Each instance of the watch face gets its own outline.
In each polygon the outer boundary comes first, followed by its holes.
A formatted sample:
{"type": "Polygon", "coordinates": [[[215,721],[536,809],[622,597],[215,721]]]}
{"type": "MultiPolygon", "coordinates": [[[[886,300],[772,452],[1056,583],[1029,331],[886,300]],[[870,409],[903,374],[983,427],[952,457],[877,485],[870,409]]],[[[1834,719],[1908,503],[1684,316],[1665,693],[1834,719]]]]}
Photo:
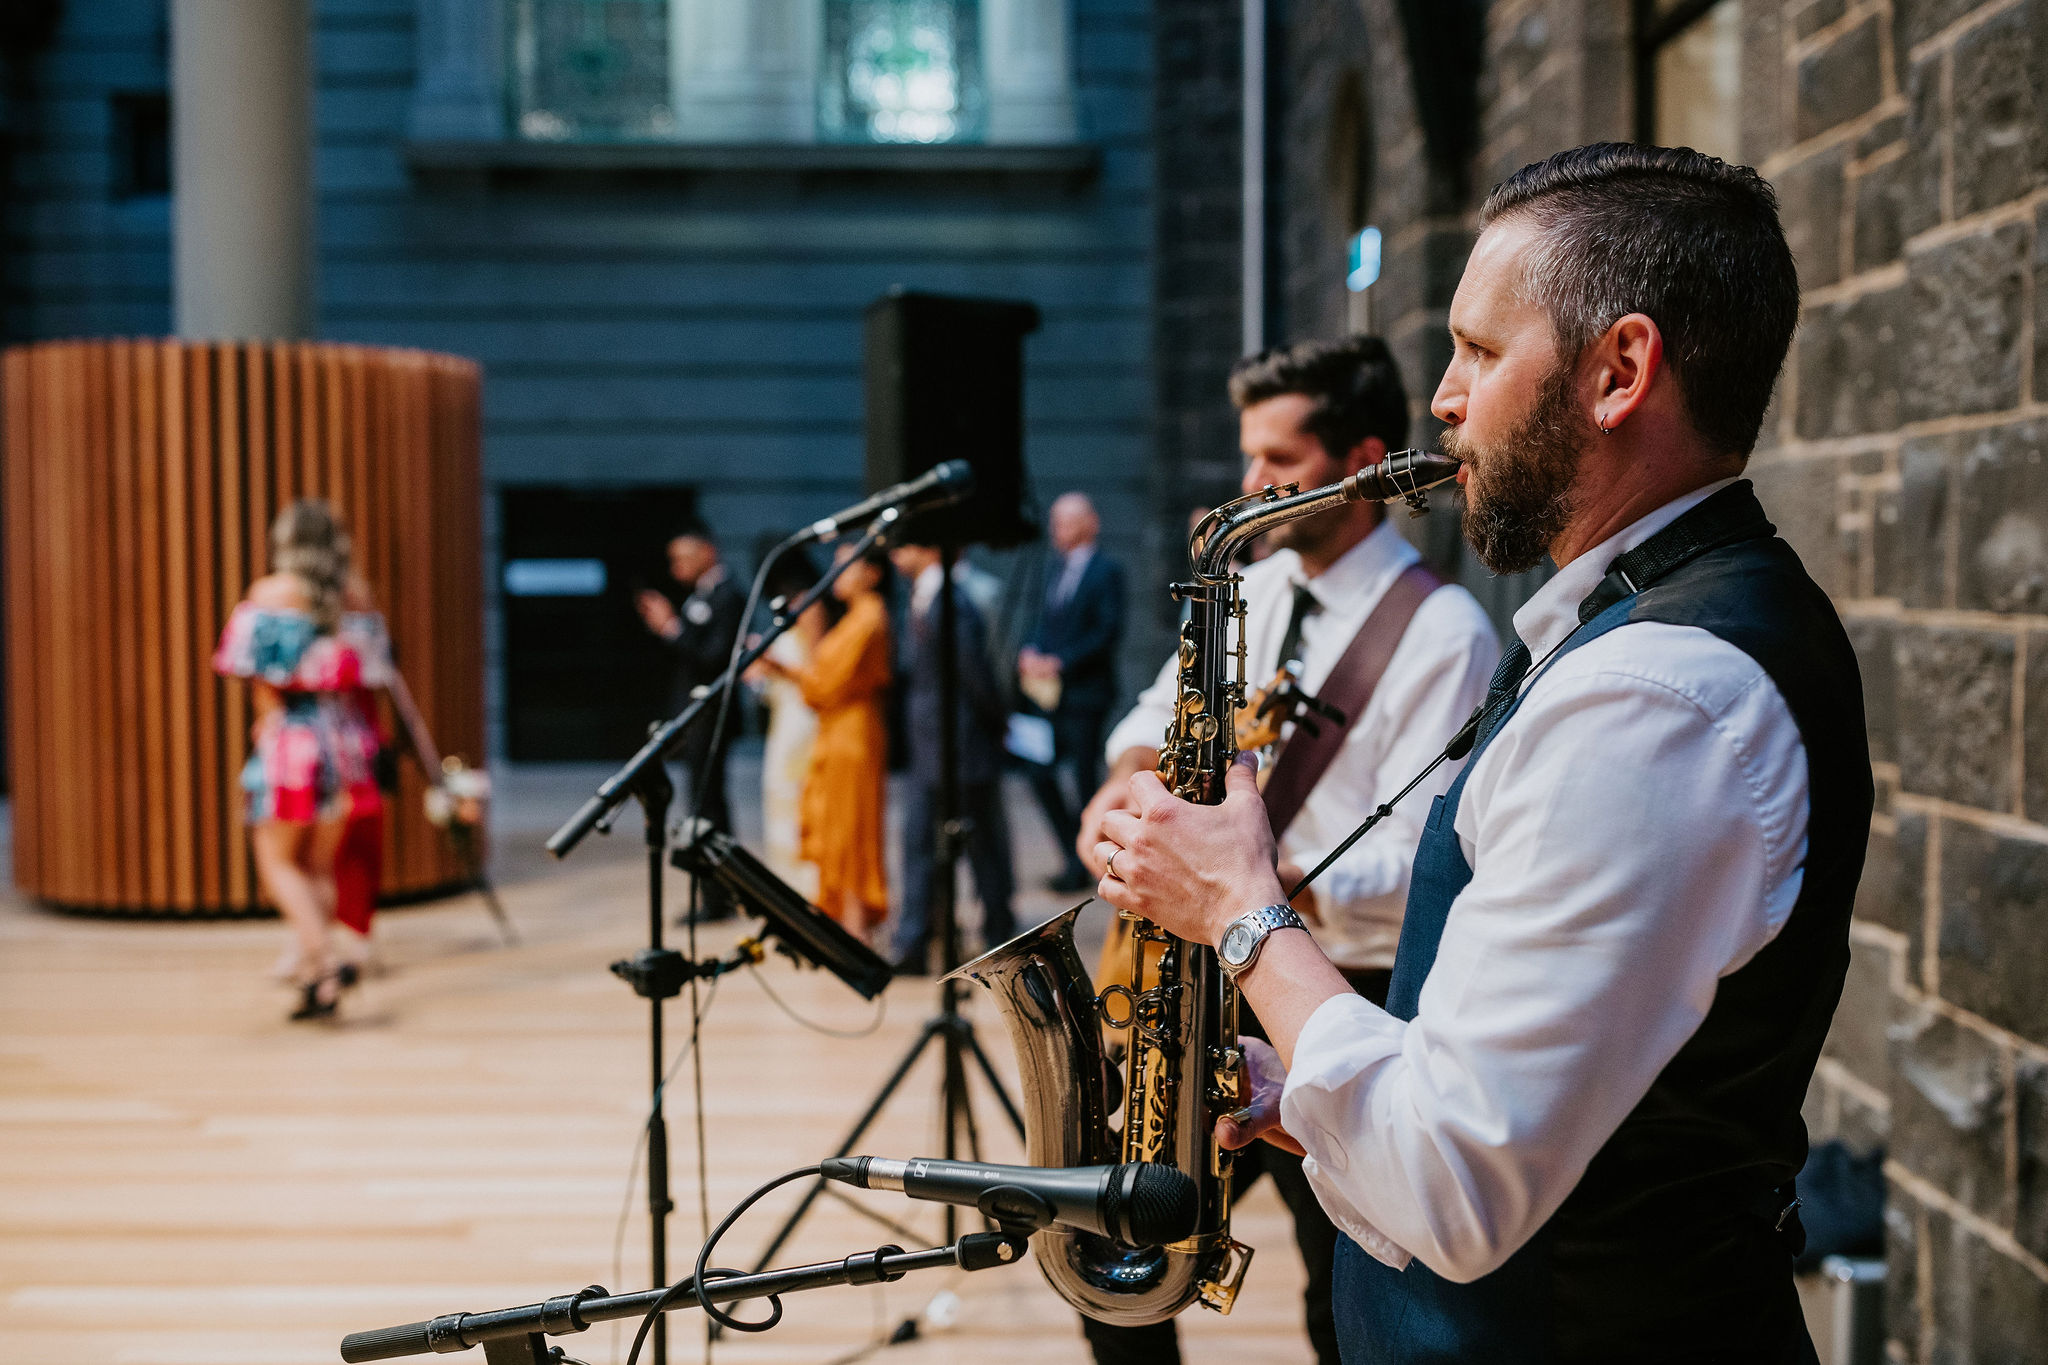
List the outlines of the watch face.
{"type": "Polygon", "coordinates": [[[1234,924],[1226,932],[1219,949],[1219,954],[1223,961],[1231,965],[1240,965],[1246,960],[1255,937],[1255,931],[1250,925],[1234,924]]]}

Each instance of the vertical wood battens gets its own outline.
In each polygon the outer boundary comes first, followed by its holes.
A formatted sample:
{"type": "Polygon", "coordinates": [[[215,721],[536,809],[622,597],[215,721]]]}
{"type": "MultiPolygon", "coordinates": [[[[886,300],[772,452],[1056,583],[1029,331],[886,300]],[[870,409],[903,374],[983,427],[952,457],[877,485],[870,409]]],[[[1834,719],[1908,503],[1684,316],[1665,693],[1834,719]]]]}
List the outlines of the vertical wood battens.
{"type": "MultiPolygon", "coordinates": [[[[0,364],[0,441],[0,479],[4,481],[6,591],[14,601],[33,600],[35,583],[31,567],[31,524],[24,511],[33,504],[26,483],[30,461],[10,457],[10,452],[29,450],[34,388],[30,380],[31,355],[18,351],[9,353],[0,364]]],[[[30,609],[12,615],[16,623],[13,643],[6,657],[8,695],[33,698],[36,622],[30,609]]],[[[16,783],[34,784],[40,780],[35,728],[13,712],[7,717],[9,757],[16,783]]],[[[40,873],[33,812],[26,817],[17,806],[13,822],[17,867],[26,864],[32,876],[40,873]]]]}
{"type": "MultiPolygon", "coordinates": [[[[0,362],[0,548],[9,635],[5,668],[18,887],[57,904],[107,910],[244,910],[258,907],[239,784],[252,714],[245,685],[212,676],[211,652],[234,602],[268,564],[268,524],[296,496],[326,496],[350,523],[360,573],[388,615],[399,660],[443,751],[482,759],[480,374],[474,363],[424,353],[329,345],[92,341],[43,343],[11,349],[0,362]]],[[[417,893],[455,885],[462,869],[422,815],[423,781],[409,764],[387,818],[386,892],[417,893]]]]}

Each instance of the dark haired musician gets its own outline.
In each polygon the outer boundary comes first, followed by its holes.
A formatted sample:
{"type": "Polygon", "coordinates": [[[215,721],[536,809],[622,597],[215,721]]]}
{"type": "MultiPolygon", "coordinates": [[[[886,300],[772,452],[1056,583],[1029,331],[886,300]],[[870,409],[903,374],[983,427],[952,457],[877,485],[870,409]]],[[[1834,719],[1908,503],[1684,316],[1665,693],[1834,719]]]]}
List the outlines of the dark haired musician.
{"type": "Polygon", "coordinates": [[[1455,354],[1433,402],[1467,491],[1466,535],[1489,567],[1511,573],[1549,553],[1561,571],[1520,610],[1470,761],[1427,817],[1386,1009],[1356,997],[1310,936],[1263,914],[1232,936],[1234,919],[1283,900],[1271,837],[1249,769],[1234,770],[1225,804],[1201,809],[1175,800],[1148,774],[1131,779],[1136,809],[1104,820],[1105,852],[1120,850],[1103,896],[1219,949],[1273,1041],[1256,1047],[1254,1102],[1219,1135],[1306,1148],[1308,1178],[1349,1239],[1338,1250],[1335,1304],[1347,1360],[1355,1362],[1814,1361],[1790,1274],[1800,1233],[1792,1185],[1807,1150],[1799,1108],[1845,975],[1849,909],[1863,857],[1873,798],[1856,664],[1834,609],[1769,525],[1743,473],[1798,314],[1798,287],[1770,188],[1753,172],[1688,151],[1613,144],[1576,149],[1524,169],[1493,191],[1449,318],[1455,354]]]}
{"type": "MultiPolygon", "coordinates": [[[[1469,592],[1434,577],[1376,503],[1363,502],[1283,525],[1269,535],[1275,552],[1243,571],[1249,680],[1266,683],[1290,660],[1300,666],[1299,688],[1341,712],[1347,725],[1326,714],[1290,727],[1266,785],[1267,809],[1283,859],[1304,868],[1315,865],[1433,754],[1482,697],[1499,650],[1492,627],[1469,592]]],[[[1405,445],[1409,409],[1397,368],[1382,339],[1362,335],[1272,349],[1240,361],[1231,375],[1230,394],[1239,412],[1247,494],[1271,485],[1327,486],[1405,445]]],[[[1405,810],[1348,851],[1304,903],[1324,952],[1366,998],[1384,1001],[1410,870],[1422,829],[1421,815],[1405,810]]],[[[1305,1266],[1308,1331],[1322,1365],[1337,1365],[1337,1335],[1330,1311],[1330,1268],[1338,1233],[1314,1198],[1297,1157],[1264,1147],[1240,1161],[1239,1190],[1264,1168],[1291,1209],[1305,1266]]],[[[1128,807],[1130,773],[1152,768],[1176,698],[1176,661],[1171,660],[1107,741],[1113,775],[1084,812],[1080,851],[1100,877],[1100,823],[1109,811],[1128,807]]],[[[1171,1362],[1178,1355],[1171,1321],[1133,1330],[1086,1324],[1098,1362],[1171,1362]]],[[[1443,770],[1428,795],[1444,790],[1455,773],[1443,770]]]]}

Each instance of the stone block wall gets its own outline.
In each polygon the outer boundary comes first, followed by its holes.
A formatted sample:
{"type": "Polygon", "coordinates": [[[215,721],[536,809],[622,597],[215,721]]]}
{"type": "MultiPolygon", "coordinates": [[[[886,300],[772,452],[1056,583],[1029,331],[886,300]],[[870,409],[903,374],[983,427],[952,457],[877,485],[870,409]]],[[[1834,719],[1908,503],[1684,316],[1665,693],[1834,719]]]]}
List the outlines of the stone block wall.
{"type": "MultiPolygon", "coordinates": [[[[1853,932],[1853,970],[1806,1109],[1813,1135],[1888,1152],[1889,1356],[1914,1365],[2048,1361],[2048,0],[1731,0],[1741,6],[1741,155],[1775,183],[1802,277],[1803,319],[1751,472],[1776,522],[1841,608],[1861,659],[1879,806],[1853,932]]],[[[1356,318],[1330,298],[1329,203],[1318,155],[1339,80],[1356,75],[1368,91],[1372,214],[1387,244],[1369,315],[1400,356],[1418,416],[1414,440],[1434,437],[1425,406],[1446,358],[1445,319],[1486,188],[1528,161],[1580,143],[1634,132],[1632,6],[1622,0],[1497,0],[1486,9],[1477,148],[1464,192],[1431,160],[1416,110],[1418,69],[1398,1],[1293,0],[1283,230],[1286,326],[1291,334],[1333,333],[1356,318]]],[[[1534,581],[1490,580],[1457,558],[1454,519],[1439,511],[1421,536],[1504,620],[1534,581]]],[[[1162,58],[1158,99],[1164,138],[1174,72],[1162,58]]],[[[1160,203],[1178,193],[1162,160],[1160,203]]]]}
{"type": "Polygon", "coordinates": [[[1757,85],[1743,152],[1777,185],[1802,272],[1803,322],[1753,474],[1776,520],[1841,606],[1862,660],[1880,805],[1853,938],[1854,968],[1808,1107],[1814,1133],[1888,1149],[1890,1354],[1901,1362],[2014,1361],[2048,1358],[2048,666],[2048,375],[2035,334],[2048,180],[2048,10],[2045,0],[1806,0],[1749,6],[1744,79],[1757,85]]]}

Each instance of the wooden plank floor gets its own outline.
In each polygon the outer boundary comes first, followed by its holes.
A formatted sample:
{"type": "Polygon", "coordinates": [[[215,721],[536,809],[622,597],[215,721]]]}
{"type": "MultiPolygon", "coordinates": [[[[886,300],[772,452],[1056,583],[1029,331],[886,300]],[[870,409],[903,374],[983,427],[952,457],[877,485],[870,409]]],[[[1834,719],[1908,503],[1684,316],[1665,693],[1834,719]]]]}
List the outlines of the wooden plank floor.
{"type": "MultiPolygon", "coordinates": [[[[500,949],[483,909],[471,899],[387,913],[379,931],[388,971],[353,995],[336,1027],[285,1024],[286,994],[261,976],[281,940],[275,923],[112,922],[57,916],[8,899],[0,911],[0,1356],[11,1365],[295,1365],[335,1361],[343,1333],[452,1311],[508,1306],[598,1282],[620,1290],[646,1285],[644,1186],[627,1181],[647,1089],[646,1006],[605,970],[645,939],[637,838],[595,841],[557,868],[532,829],[502,830],[497,872],[524,944],[500,949]],[[623,1206],[628,1205],[622,1258],[613,1249],[623,1206]]],[[[706,1018],[703,1055],[709,1203],[713,1219],[764,1178],[828,1154],[933,1008],[929,983],[898,982],[876,1031],[856,1040],[806,1031],[774,1002],[838,1031],[861,1030],[875,1012],[833,979],[777,961],[724,981],[706,1018]]],[[[1020,1267],[796,1296],[774,1333],[719,1344],[715,1358],[735,1362],[939,1361],[1080,1362],[1088,1358],[1073,1317],[1032,1268],[1020,1267]],[[941,1290],[958,1295],[917,1342],[875,1346],[898,1321],[924,1313],[941,1290]]],[[[1240,1204],[1236,1235],[1260,1249],[1236,1312],[1227,1319],[1193,1309],[1182,1321],[1191,1362],[1304,1361],[1299,1264],[1280,1202],[1263,1183],[1240,1204]]],[[[676,1197],[671,1266],[686,1266],[698,1244],[697,1146],[687,1065],[670,1093],[676,1197]]],[[[922,1066],[863,1148],[881,1155],[934,1152],[936,1064],[922,1066]]],[[[834,1257],[893,1237],[840,1202],[823,1201],[780,1262],[834,1257]]],[[[759,1207],[721,1248],[723,1264],[749,1264],[795,1195],[759,1207]]],[[[593,1365],[623,1361],[629,1336],[604,1326],[561,1343],[593,1365]]],[[[1017,832],[1025,884],[1034,886],[1050,861],[1037,819],[1019,808],[1017,832]]],[[[1017,1160],[1021,1151],[984,1092],[977,1106],[991,1159],[1017,1160]]],[[[854,1196],[937,1239],[937,1213],[878,1193],[854,1196]]],[[[676,1314],[674,1360],[703,1358],[695,1315],[676,1314]]],[[[1009,1048],[991,1008],[972,1009],[1006,1074],[1009,1048]]],[[[1051,913],[1057,901],[1027,895],[1019,915],[1051,913]]],[[[687,1010],[670,1006],[671,1037],[680,1043],[687,1010]]]]}

